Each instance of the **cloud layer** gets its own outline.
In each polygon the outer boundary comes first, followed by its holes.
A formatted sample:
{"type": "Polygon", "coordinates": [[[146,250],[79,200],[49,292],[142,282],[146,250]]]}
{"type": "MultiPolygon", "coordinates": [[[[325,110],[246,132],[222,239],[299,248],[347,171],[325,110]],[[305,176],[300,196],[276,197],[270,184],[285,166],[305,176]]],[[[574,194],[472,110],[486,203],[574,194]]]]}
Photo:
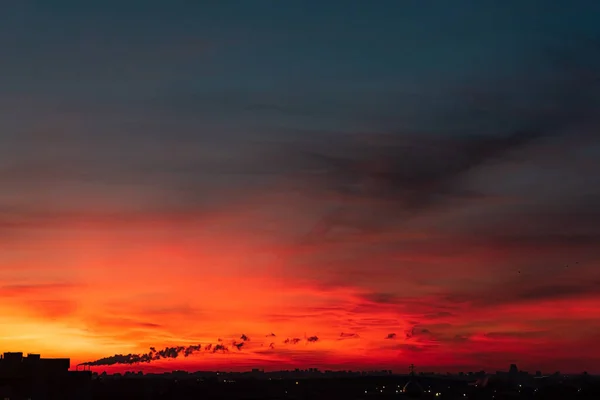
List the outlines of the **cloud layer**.
{"type": "Polygon", "coordinates": [[[592,11],[573,8],[490,12],[484,5],[466,10],[439,2],[439,15],[453,16],[450,22],[411,7],[342,7],[307,5],[306,12],[284,6],[277,10],[256,5],[210,6],[204,10],[148,7],[135,18],[107,4],[55,13],[22,1],[0,14],[0,45],[6,36],[7,61],[0,70],[0,238],[0,347],[8,351],[40,352],[46,356],[67,356],[96,368],[190,369],[267,367],[390,368],[414,363],[425,369],[504,369],[512,362],[525,369],[597,371],[600,358],[597,348],[600,308],[600,111],[600,57],[595,20],[585,32],[574,32],[570,23],[551,33],[546,28],[570,20],[583,27],[592,11]],[[45,37],[22,27],[39,26],[45,37]]]}

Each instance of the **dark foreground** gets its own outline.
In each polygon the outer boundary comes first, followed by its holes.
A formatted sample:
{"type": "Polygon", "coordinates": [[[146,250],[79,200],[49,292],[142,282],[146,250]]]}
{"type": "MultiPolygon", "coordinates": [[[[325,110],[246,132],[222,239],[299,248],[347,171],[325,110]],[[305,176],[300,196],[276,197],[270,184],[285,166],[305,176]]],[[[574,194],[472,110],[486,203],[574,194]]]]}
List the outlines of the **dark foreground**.
{"type": "Polygon", "coordinates": [[[309,399],[407,399],[411,398],[434,399],[554,399],[559,400],[600,399],[600,381],[595,376],[561,377],[533,380],[528,383],[520,383],[500,380],[483,382],[440,376],[435,377],[419,376],[415,377],[391,375],[384,377],[362,377],[299,379],[237,379],[189,376],[185,377],[161,376],[95,376],[79,373],[63,381],[45,382],[42,389],[39,382],[0,382],[0,390],[10,388],[11,394],[4,392],[3,397],[13,400],[29,399],[34,400],[48,400],[55,399],[66,400],[143,399],[147,400],[170,399],[309,399]]]}

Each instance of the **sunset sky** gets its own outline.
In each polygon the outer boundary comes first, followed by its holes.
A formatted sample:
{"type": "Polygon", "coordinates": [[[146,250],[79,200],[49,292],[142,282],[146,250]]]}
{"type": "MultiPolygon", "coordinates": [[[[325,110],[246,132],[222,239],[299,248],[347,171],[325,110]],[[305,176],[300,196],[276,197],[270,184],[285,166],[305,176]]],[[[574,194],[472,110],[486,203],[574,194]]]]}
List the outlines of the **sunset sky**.
{"type": "Polygon", "coordinates": [[[126,368],[135,370],[288,368],[357,369],[386,368],[404,373],[411,362],[421,371],[506,370],[511,362],[526,370],[600,372],[600,8],[599,1],[445,1],[263,1],[134,1],[2,0],[0,8],[0,351],[36,352],[48,357],[70,357],[73,365],[116,354],[147,352],[149,347],[223,343],[231,347],[228,355],[208,352],[126,368]],[[231,345],[244,334],[250,338],[239,351],[231,345]]]}

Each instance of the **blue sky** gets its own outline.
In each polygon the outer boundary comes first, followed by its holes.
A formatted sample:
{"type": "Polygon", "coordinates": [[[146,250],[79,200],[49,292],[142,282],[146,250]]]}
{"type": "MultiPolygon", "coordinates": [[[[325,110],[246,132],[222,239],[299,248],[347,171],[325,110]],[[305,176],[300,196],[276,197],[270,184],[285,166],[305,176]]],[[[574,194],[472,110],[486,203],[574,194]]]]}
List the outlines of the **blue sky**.
{"type": "MultiPolygon", "coordinates": [[[[192,169],[205,168],[227,172],[280,167],[294,170],[266,154],[282,143],[324,148],[342,147],[348,135],[425,133],[448,136],[505,134],[507,130],[531,129],[521,125],[556,124],[551,118],[541,117],[550,108],[564,108],[565,97],[580,92],[570,80],[598,64],[596,2],[501,2],[497,1],[419,2],[384,1],[278,2],[266,1],[193,3],[189,2],[55,2],[25,1],[4,3],[0,30],[3,50],[0,79],[5,90],[1,96],[4,161],[34,180],[36,167],[60,182],[62,175],[90,174],[106,184],[130,173],[133,181],[148,168],[162,168],[166,187],[189,182],[192,169]],[[198,153],[172,160],[162,150],[176,152],[183,147],[198,149],[198,153]],[[56,172],[42,166],[52,162],[56,172]]],[[[206,177],[207,181],[230,179],[233,186],[264,177],[206,177]]]]}

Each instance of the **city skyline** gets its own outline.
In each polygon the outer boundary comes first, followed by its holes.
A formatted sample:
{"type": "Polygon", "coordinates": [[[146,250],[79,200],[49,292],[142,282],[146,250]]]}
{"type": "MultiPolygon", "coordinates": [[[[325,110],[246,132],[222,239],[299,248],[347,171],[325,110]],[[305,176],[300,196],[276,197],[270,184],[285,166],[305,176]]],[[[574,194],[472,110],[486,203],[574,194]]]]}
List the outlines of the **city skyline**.
{"type": "MultiPolygon", "coordinates": [[[[524,371],[515,364],[510,364],[509,368],[492,371],[478,370],[449,372],[423,371],[412,363],[401,370],[381,369],[356,369],[324,370],[314,367],[283,369],[273,369],[255,368],[239,370],[206,370],[188,371],[180,369],[161,370],[159,374],[170,374],[177,376],[200,374],[232,375],[241,376],[251,373],[253,377],[298,377],[313,378],[319,375],[337,377],[343,374],[361,376],[386,376],[390,375],[409,376],[445,376],[462,377],[476,381],[491,376],[509,377],[518,381],[519,377],[526,378],[534,377],[539,378],[577,376],[595,376],[585,371],[576,373],[561,371],[544,372],[540,370],[532,371],[524,371]]],[[[72,372],[92,372],[92,367],[99,367],[93,372],[93,376],[102,375],[144,375],[144,369],[139,367],[153,362],[134,359],[140,357],[135,355],[117,355],[75,365],[71,364],[70,358],[65,357],[53,358],[46,358],[39,354],[19,352],[0,352],[0,375],[26,366],[33,371],[40,367],[38,373],[64,373],[68,370],[72,372]],[[107,371],[105,367],[114,367],[118,370],[107,371]]],[[[178,359],[174,348],[166,348],[157,351],[162,355],[162,359],[172,361],[178,359]]],[[[183,356],[187,357],[192,354],[191,347],[196,352],[201,351],[195,346],[191,346],[180,351],[183,356]]],[[[157,371],[146,371],[148,375],[156,375],[157,371]]]]}
{"type": "MultiPolygon", "coordinates": [[[[240,372],[178,370],[165,373],[144,373],[140,371],[129,371],[122,373],[93,372],[87,368],[68,371],[70,358],[48,359],[38,354],[25,354],[19,352],[0,354],[0,396],[6,399],[27,400],[40,398],[73,399],[109,399],[125,395],[129,398],[163,399],[180,398],[258,398],[331,398],[332,393],[341,398],[363,399],[375,396],[391,396],[395,398],[448,399],[530,399],[548,400],[569,398],[578,399],[596,399],[598,394],[600,377],[591,375],[586,372],[572,375],[557,372],[544,376],[539,370],[532,374],[522,371],[514,363],[506,370],[489,374],[483,371],[454,374],[416,373],[415,364],[408,365],[408,373],[394,373],[390,370],[372,371],[321,371],[315,368],[271,371],[256,369],[240,372]]],[[[157,351],[163,356],[177,354],[172,347],[157,351]]],[[[186,355],[197,347],[182,349],[186,355]]]]}
{"type": "Polygon", "coordinates": [[[139,365],[144,371],[259,368],[400,369],[412,363],[428,371],[497,370],[513,363],[526,370],[600,373],[600,95],[600,2],[433,1],[426,9],[416,1],[293,1],[275,5],[267,0],[192,5],[183,1],[86,1],[3,1],[0,13],[0,351],[22,351],[56,357],[67,354],[75,365],[121,354],[146,354],[153,362],[139,365]],[[155,359],[155,349],[200,346],[185,357],[155,359]]]}

